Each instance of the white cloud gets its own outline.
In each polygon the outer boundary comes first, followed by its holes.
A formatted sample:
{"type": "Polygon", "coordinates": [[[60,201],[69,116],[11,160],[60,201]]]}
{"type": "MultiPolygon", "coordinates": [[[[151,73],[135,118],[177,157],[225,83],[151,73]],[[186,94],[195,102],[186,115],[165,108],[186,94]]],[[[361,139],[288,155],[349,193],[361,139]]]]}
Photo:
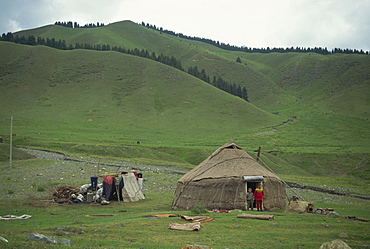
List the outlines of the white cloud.
{"type": "Polygon", "coordinates": [[[293,46],[308,47],[318,46],[332,48],[332,47],[353,48],[369,50],[370,4],[370,0],[282,0],[278,1],[274,0],[190,0],[186,1],[166,0],[111,0],[107,1],[93,0],[32,0],[16,0],[10,1],[0,0],[0,32],[16,31],[20,28],[27,29],[54,23],[56,21],[76,21],[81,24],[101,22],[106,24],[124,20],[131,20],[138,23],[142,21],[177,32],[183,33],[190,36],[197,36],[240,46],[245,45],[249,47],[289,47],[293,46]]]}
{"type": "Polygon", "coordinates": [[[21,24],[15,20],[9,20],[8,23],[9,28],[10,26],[10,30],[17,31],[23,30],[22,29],[21,24]]]}

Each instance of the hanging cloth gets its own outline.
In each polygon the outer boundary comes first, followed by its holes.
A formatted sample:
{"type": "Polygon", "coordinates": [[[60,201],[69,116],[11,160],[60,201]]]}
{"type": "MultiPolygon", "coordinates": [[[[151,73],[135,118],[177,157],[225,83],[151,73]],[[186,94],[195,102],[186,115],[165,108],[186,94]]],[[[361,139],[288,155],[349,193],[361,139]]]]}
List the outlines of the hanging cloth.
{"type": "Polygon", "coordinates": [[[110,200],[113,190],[114,176],[112,175],[106,175],[108,176],[104,176],[103,181],[103,196],[105,196],[105,198],[108,202],[110,200]]]}

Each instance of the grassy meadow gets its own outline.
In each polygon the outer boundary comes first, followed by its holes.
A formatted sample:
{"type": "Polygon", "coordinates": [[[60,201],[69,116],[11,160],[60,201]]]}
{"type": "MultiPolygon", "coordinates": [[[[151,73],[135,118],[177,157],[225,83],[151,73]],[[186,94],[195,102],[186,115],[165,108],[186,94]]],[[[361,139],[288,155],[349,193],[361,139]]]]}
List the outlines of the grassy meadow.
{"type": "MultiPolygon", "coordinates": [[[[369,200],[317,193],[312,191],[298,191],[301,198],[314,203],[315,207],[332,207],[340,215],[296,214],[286,213],[282,209],[262,213],[275,216],[273,220],[240,219],[236,216],[243,213],[258,214],[254,211],[234,210],[230,213],[195,213],[191,210],[171,210],[173,194],[179,175],[149,172],[144,172],[144,192],[147,199],[132,203],[113,202],[109,205],[91,204],[59,204],[50,202],[50,197],[53,187],[59,184],[85,184],[96,170],[96,166],[76,163],[39,159],[15,160],[11,170],[8,163],[0,163],[2,175],[1,189],[8,192],[0,200],[0,214],[31,215],[31,219],[1,221],[0,234],[10,242],[2,242],[1,248],[43,248],[47,245],[38,241],[27,241],[28,235],[34,233],[70,239],[74,248],[114,248],[119,246],[125,248],[180,248],[185,245],[206,245],[212,248],[288,248],[319,248],[322,243],[338,239],[345,241],[352,248],[362,248],[369,243],[368,222],[347,219],[346,216],[355,216],[361,219],[369,219],[369,200]],[[168,230],[169,223],[187,223],[178,217],[146,217],[158,214],[204,215],[215,219],[201,224],[201,229],[197,232],[168,230]],[[60,169],[58,174],[50,173],[60,169]],[[79,170],[83,167],[84,171],[79,170]]],[[[339,185],[348,192],[366,194],[369,190],[364,181],[346,177],[320,177],[281,175],[285,180],[295,181],[331,189],[339,185]]],[[[66,247],[60,244],[56,247],[66,247]]]]}
{"type": "MultiPolygon", "coordinates": [[[[202,224],[199,232],[177,231],[168,229],[169,223],[184,223],[179,217],[157,218],[143,216],[168,213],[175,214],[180,212],[169,209],[171,198],[161,195],[161,203],[153,196],[148,196],[148,199],[134,203],[123,204],[115,203],[105,206],[92,204],[70,205],[52,204],[30,199],[21,199],[1,200],[1,212],[9,212],[9,207],[19,214],[31,214],[33,218],[26,220],[20,220],[2,221],[1,235],[8,239],[9,243],[2,243],[2,248],[44,248],[45,244],[38,241],[26,241],[28,235],[32,232],[60,238],[69,238],[72,242],[72,247],[81,248],[180,248],[188,244],[208,245],[212,248],[272,248],[319,248],[322,243],[340,238],[353,248],[363,248],[368,245],[368,223],[350,220],[340,216],[331,216],[308,214],[288,214],[281,212],[268,212],[276,217],[272,220],[268,221],[235,218],[244,212],[237,210],[224,214],[202,214],[211,216],[214,220],[202,224]]],[[[362,205],[352,205],[351,214],[364,211],[362,205]]],[[[194,215],[189,211],[181,211],[181,214],[194,215]]],[[[341,210],[341,205],[334,207],[341,210]]]]}
{"type": "Polygon", "coordinates": [[[132,49],[136,48],[174,57],[180,61],[185,72],[152,60],[112,51],[74,50],[59,50],[44,46],[32,46],[0,41],[0,136],[4,141],[0,146],[0,190],[3,194],[0,200],[0,215],[32,215],[32,219],[24,220],[0,221],[0,235],[8,239],[10,243],[0,242],[0,248],[45,248],[45,243],[26,241],[29,234],[34,232],[71,239],[75,248],[180,248],[187,244],[209,245],[213,248],[272,248],[319,248],[322,243],[340,238],[353,248],[370,247],[369,223],[344,218],[348,215],[370,220],[369,200],[311,192],[301,192],[305,200],[314,202],[315,207],[332,207],[341,215],[288,214],[281,210],[270,211],[276,218],[270,221],[240,219],[235,217],[245,211],[238,210],[221,214],[208,213],[214,220],[202,224],[200,232],[173,231],[168,229],[169,222],[179,222],[178,218],[156,218],[143,216],[161,213],[179,213],[193,216],[191,210],[172,210],[171,205],[176,182],[180,176],[151,171],[145,174],[146,199],[135,203],[114,203],[104,206],[94,204],[62,205],[49,203],[52,187],[58,184],[84,184],[97,169],[84,164],[85,173],[80,171],[81,164],[36,158],[15,148],[22,147],[58,151],[72,157],[93,160],[121,162],[128,165],[190,169],[196,166],[224,143],[235,142],[255,158],[258,147],[262,147],[261,160],[284,180],[335,190],[349,194],[370,195],[369,127],[370,86],[370,59],[368,55],[343,54],[323,55],[312,53],[248,53],[223,50],[205,43],[160,33],[129,21],[123,21],[92,29],[73,29],[53,25],[17,32],[18,35],[63,39],[68,43],[106,44],[132,49]],[[215,76],[247,88],[249,102],[225,92],[186,73],[187,69],[195,66],[206,71],[211,78],[215,76]],[[9,168],[10,116],[13,120],[13,169],[9,168]],[[57,170],[55,177],[45,178],[50,170],[57,170]],[[243,63],[235,62],[238,56],[243,63]],[[41,172],[45,174],[41,177],[35,175],[41,172]]]}

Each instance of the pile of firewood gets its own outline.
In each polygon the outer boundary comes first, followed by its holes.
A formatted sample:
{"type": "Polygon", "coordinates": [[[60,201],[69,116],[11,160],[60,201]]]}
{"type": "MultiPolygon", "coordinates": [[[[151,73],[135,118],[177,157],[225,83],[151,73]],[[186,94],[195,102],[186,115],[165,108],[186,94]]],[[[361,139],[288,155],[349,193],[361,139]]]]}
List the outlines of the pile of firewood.
{"type": "Polygon", "coordinates": [[[54,191],[52,195],[52,201],[55,202],[61,203],[62,202],[72,202],[74,198],[73,199],[72,195],[76,195],[76,196],[80,194],[80,186],[68,185],[59,185],[55,187],[54,186],[54,191]]]}

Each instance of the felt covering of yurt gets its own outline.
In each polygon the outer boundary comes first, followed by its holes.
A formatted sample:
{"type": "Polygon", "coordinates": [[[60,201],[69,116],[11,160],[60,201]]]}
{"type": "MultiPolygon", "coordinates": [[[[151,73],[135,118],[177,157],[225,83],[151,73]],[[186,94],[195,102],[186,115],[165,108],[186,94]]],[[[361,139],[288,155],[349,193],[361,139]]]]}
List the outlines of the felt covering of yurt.
{"type": "Polygon", "coordinates": [[[181,177],[178,182],[172,207],[178,209],[191,209],[196,205],[202,206],[211,209],[227,210],[236,209],[245,209],[246,195],[246,182],[243,176],[263,176],[262,180],[264,192],[264,198],[263,205],[266,210],[275,209],[281,209],[285,207],[286,194],[284,182],[275,174],[265,168],[240,147],[233,143],[227,143],[219,148],[206,159],[196,167],[181,177]]]}

